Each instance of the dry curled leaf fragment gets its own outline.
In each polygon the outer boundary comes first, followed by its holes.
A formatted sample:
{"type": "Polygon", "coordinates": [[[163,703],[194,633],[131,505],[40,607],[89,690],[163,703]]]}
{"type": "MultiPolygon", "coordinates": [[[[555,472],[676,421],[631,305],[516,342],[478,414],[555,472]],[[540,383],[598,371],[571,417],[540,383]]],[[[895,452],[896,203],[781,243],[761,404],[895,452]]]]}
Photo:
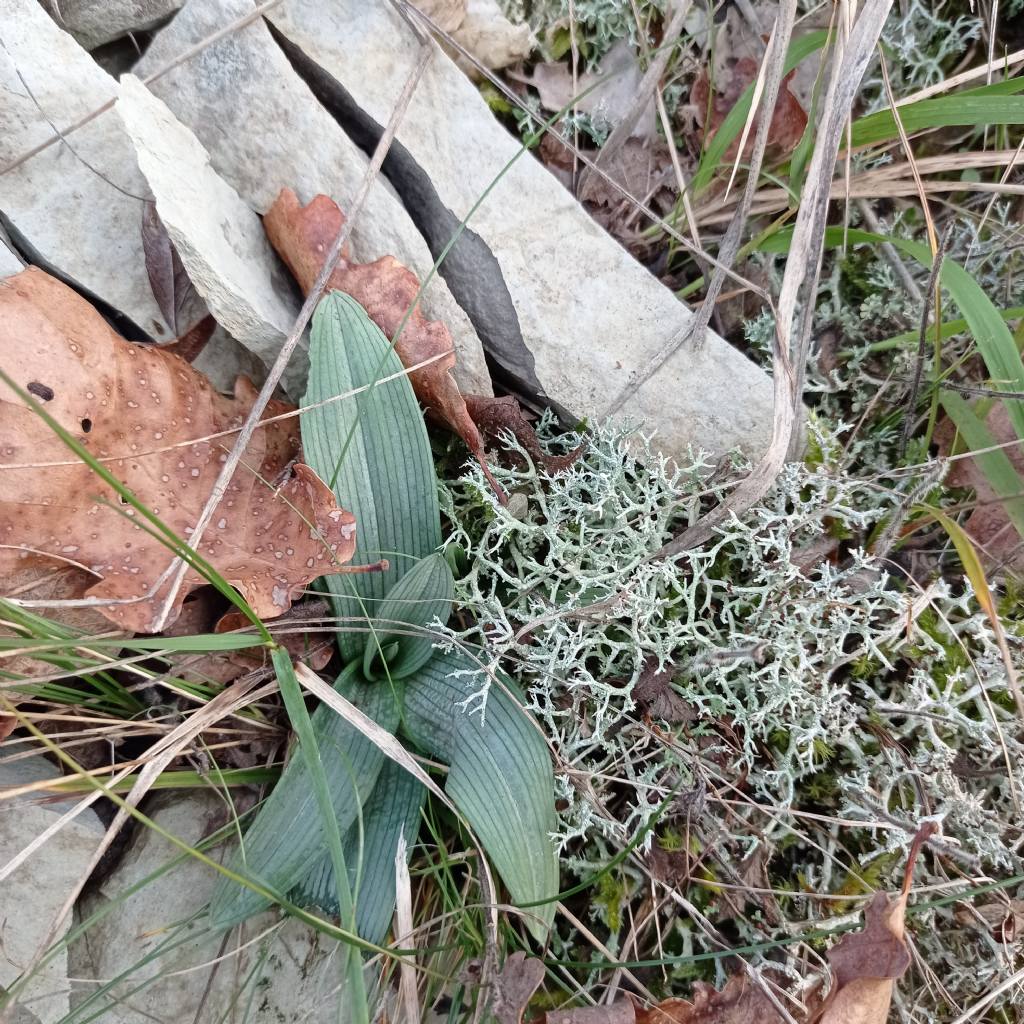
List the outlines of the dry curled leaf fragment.
{"type": "Polygon", "coordinates": [[[545,971],[543,962],[536,958],[528,958],[525,952],[517,951],[508,957],[494,981],[491,994],[490,1011],[498,1024],[522,1024],[524,1013],[529,1002],[543,979],[545,971]]]}
{"type": "Polygon", "coordinates": [[[636,1024],[783,1024],[784,1019],[767,995],[762,987],[745,974],[732,975],[721,991],[701,982],[695,982],[692,1002],[682,999],[669,999],[649,1008],[636,1008],[636,1024]]]}
{"type": "MultiPolygon", "coordinates": [[[[945,481],[946,486],[973,489],[977,498],[964,524],[965,530],[991,560],[1019,573],[1024,567],[1024,547],[1007,511],[1007,501],[1000,497],[975,459],[962,457],[950,462],[945,481]]],[[[1015,443],[1018,439],[1004,402],[996,402],[984,418],[986,426],[996,444],[1001,446],[1014,469],[1024,475],[1024,447],[1015,443]]],[[[935,440],[942,455],[951,455],[957,433],[955,425],[949,418],[941,420],[935,432],[935,440]]]]}
{"type": "MultiPolygon", "coordinates": [[[[754,83],[760,69],[760,62],[750,57],[741,57],[714,82],[714,94],[711,96],[711,82],[706,68],[702,69],[693,83],[690,100],[695,110],[698,122],[704,129],[704,144],[710,142],[726,117],[748,87],[754,83]]],[[[807,114],[800,102],[790,89],[795,71],[790,71],[781,83],[769,128],[766,153],[775,159],[780,159],[790,154],[797,146],[807,126],[807,114]]],[[[753,119],[744,149],[743,158],[748,158],[752,151],[760,116],[753,119]]],[[[740,140],[739,135],[726,150],[725,159],[730,162],[736,158],[740,140]]]]}
{"type": "Polygon", "coordinates": [[[465,402],[471,418],[486,437],[500,441],[504,432],[510,432],[519,444],[528,454],[535,464],[542,466],[552,476],[566,469],[577,461],[586,449],[587,441],[582,442],[575,450],[563,455],[553,456],[544,451],[532,426],[524,415],[516,399],[512,396],[494,397],[466,395],[465,402]]]}
{"type": "Polygon", "coordinates": [[[902,891],[894,898],[883,892],[877,892],[865,909],[865,923],[862,931],[846,934],[827,954],[833,977],[830,991],[813,1019],[815,1024],[884,1024],[888,1017],[895,981],[902,976],[910,965],[911,959],[905,939],[905,914],[914,864],[922,845],[937,830],[933,822],[922,826],[915,837],[909,853],[902,891]]]}
{"type": "MultiPolygon", "coordinates": [[[[50,415],[97,458],[180,539],[187,539],[208,499],[234,437],[212,436],[240,427],[251,407],[255,389],[241,379],[233,399],[218,394],[203,376],[183,360],[156,347],[128,343],[114,333],[93,307],[68,287],[36,268],[0,281],[0,365],[16,385],[34,395],[50,415]]],[[[170,589],[156,583],[172,561],[172,551],[142,528],[141,516],[74,454],[18,394],[0,383],[0,527],[6,547],[0,548],[0,572],[7,574],[28,564],[77,564],[95,577],[85,596],[103,601],[98,610],[122,629],[152,633],[170,589]]],[[[296,419],[257,430],[201,541],[199,554],[246,599],[260,617],[278,617],[314,578],[346,569],[355,549],[355,517],[338,507],[330,488],[301,462],[296,419]]],[[[186,595],[207,580],[190,567],[171,607],[174,619],[186,595]]],[[[286,408],[277,402],[268,413],[286,408]]]]}
{"type": "MultiPolygon", "coordinates": [[[[418,398],[428,411],[462,438],[481,465],[500,499],[505,497],[486,465],[481,435],[467,409],[465,401],[451,372],[456,360],[454,344],[448,328],[441,322],[427,320],[418,303],[420,284],[414,273],[389,255],[364,265],[350,261],[347,246],[325,287],[344,292],[359,302],[388,339],[393,341],[396,354],[407,369],[430,359],[429,364],[410,370],[409,378],[418,398]]],[[[310,291],[330,249],[346,218],[336,203],[326,195],[317,195],[303,208],[293,190],[285,188],[281,192],[263,219],[268,239],[294,275],[304,295],[310,291]]]]}
{"type": "Polygon", "coordinates": [[[205,305],[192,283],[158,213],[154,202],[147,201],[142,206],[141,235],[145,265],[152,292],[162,315],[176,337],[180,338],[191,330],[206,315],[205,305]]]}

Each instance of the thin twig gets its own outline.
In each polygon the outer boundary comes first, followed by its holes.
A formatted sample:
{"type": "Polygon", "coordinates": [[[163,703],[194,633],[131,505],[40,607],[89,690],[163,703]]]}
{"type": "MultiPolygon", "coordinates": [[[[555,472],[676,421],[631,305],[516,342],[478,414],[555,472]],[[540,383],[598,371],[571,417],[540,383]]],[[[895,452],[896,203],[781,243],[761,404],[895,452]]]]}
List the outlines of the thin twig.
{"type": "MultiPolygon", "coordinates": [[[[422,75],[433,53],[430,44],[421,43],[419,56],[402,89],[390,119],[377,145],[346,219],[339,231],[291,329],[214,484],[209,498],[188,540],[188,546],[196,551],[202,538],[226,492],[240,460],[258,426],[260,418],[284,372],[302,334],[311,318],[329,278],[341,256],[343,248],[368,196],[422,75]]],[[[177,593],[190,565],[178,555],[172,564],[177,565],[164,605],[151,625],[155,633],[163,629],[172,609],[177,593]]]]}

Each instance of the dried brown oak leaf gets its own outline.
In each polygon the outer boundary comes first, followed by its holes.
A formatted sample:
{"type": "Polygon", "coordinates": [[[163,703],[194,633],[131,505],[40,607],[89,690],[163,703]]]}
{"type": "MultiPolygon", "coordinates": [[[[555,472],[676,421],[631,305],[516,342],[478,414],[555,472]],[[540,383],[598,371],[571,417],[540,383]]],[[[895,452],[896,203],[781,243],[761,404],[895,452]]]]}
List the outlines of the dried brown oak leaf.
{"type": "Polygon", "coordinates": [[[547,454],[543,449],[532,426],[524,415],[516,399],[512,396],[494,397],[467,395],[464,400],[472,418],[484,436],[500,441],[503,431],[510,432],[522,448],[527,452],[534,463],[543,467],[549,475],[554,475],[566,469],[577,461],[587,448],[586,440],[571,452],[555,456],[547,454]]]}
{"type": "MultiPolygon", "coordinates": [[[[358,301],[390,341],[400,329],[394,350],[407,369],[436,356],[435,361],[410,371],[409,378],[418,398],[428,411],[462,438],[481,465],[497,495],[504,502],[504,494],[487,467],[482,437],[451,372],[456,360],[454,344],[448,328],[441,322],[427,320],[416,301],[420,286],[415,274],[390,255],[364,265],[350,261],[347,246],[327,283],[327,288],[342,291],[358,301]]],[[[304,294],[309,292],[346,218],[336,203],[326,195],[317,195],[303,208],[293,190],[283,188],[264,218],[264,228],[272,245],[290,269],[304,294]]]]}
{"type": "MultiPolygon", "coordinates": [[[[740,57],[732,67],[724,70],[709,101],[711,85],[707,70],[703,68],[693,83],[690,99],[705,135],[705,143],[710,141],[746,89],[756,80],[760,67],[759,62],[750,57],[740,57]]],[[[781,84],[769,128],[766,152],[771,158],[780,159],[789,155],[797,146],[806,128],[808,120],[806,112],[789,87],[796,71],[791,71],[786,75],[781,84]]],[[[743,157],[748,157],[752,151],[759,120],[758,116],[753,122],[747,137],[743,157]]],[[[739,136],[730,143],[725,155],[727,161],[735,161],[740,141],[739,136]]]]}
{"type": "Polygon", "coordinates": [[[733,975],[721,991],[701,982],[694,984],[693,1001],[673,997],[650,1007],[640,1006],[628,998],[609,1005],[548,1012],[545,1016],[545,1024],[783,1024],[784,1019],[761,988],[745,975],[733,975]]]}
{"type": "Polygon", "coordinates": [[[845,935],[827,954],[832,973],[832,985],[827,997],[813,1017],[814,1024],[885,1024],[888,1017],[895,981],[905,973],[911,961],[905,938],[905,912],[916,858],[924,843],[936,830],[934,823],[926,823],[919,830],[910,849],[902,890],[895,898],[878,891],[866,908],[864,929],[845,935]]]}
{"type": "MultiPolygon", "coordinates": [[[[120,339],[88,303],[65,285],[35,268],[0,281],[0,362],[6,374],[88,449],[182,540],[187,538],[208,499],[233,437],[187,442],[239,427],[253,404],[253,385],[240,379],[234,399],[218,395],[204,377],[177,356],[120,339]]],[[[150,593],[172,559],[170,550],[143,530],[136,513],[84,463],[78,461],[41,417],[4,383],[0,386],[0,574],[33,562],[79,565],[98,578],[86,596],[115,603],[97,606],[107,618],[123,629],[151,633],[169,592],[168,583],[150,593]]],[[[199,552],[264,618],[279,616],[314,578],[346,569],[355,547],[355,517],[337,506],[331,491],[308,466],[295,462],[300,450],[295,419],[258,429],[203,537],[199,552]]],[[[171,607],[174,618],[186,594],[206,580],[190,568],[171,607]]],[[[273,402],[269,415],[289,408],[273,402]]]]}

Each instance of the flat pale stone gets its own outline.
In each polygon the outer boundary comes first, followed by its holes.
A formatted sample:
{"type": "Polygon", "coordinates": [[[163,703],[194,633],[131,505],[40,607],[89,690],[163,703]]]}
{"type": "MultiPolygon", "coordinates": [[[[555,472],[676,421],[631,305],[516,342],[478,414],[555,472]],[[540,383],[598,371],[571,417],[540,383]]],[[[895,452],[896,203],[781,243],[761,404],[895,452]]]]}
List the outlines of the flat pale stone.
{"type": "MultiPolygon", "coordinates": [[[[116,110],[136,150],[139,165],[154,195],[158,212],[190,278],[219,324],[269,366],[275,359],[298,312],[299,303],[285,271],[266,238],[260,218],[210,166],[208,154],[192,133],[133,75],[123,75],[116,110]]],[[[285,376],[285,387],[300,388],[305,372],[304,352],[296,350],[285,376]]]]}
{"type": "Polygon", "coordinates": [[[20,272],[25,268],[19,258],[4,245],[2,239],[0,239],[0,278],[7,277],[20,272]]]}
{"type": "MultiPolygon", "coordinates": [[[[109,1005],[98,1019],[105,1024],[180,1024],[185,1021],[245,1020],[258,1024],[337,1022],[339,976],[337,944],[293,919],[270,931],[277,921],[271,913],[259,916],[235,931],[222,949],[223,933],[211,933],[201,918],[183,925],[204,909],[217,882],[215,871],[189,856],[127,897],[126,891],[175,859],[182,851],[149,828],[137,828],[125,856],[108,877],[79,903],[79,919],[117,905],[70,947],[71,975],[77,979],[109,979],[128,974],[90,1013],[109,1005]],[[173,944],[146,963],[140,962],[166,944],[173,944]]],[[[143,807],[162,829],[193,846],[229,819],[224,798],[210,791],[198,790],[184,793],[157,795],[143,807]]],[[[97,986],[80,980],[73,993],[72,1005],[80,1005],[97,986]]],[[[210,855],[217,859],[223,853],[215,848],[210,855]]]]}
{"type": "MultiPolygon", "coordinates": [[[[153,297],[145,267],[141,238],[142,207],[149,189],[136,164],[134,151],[115,114],[108,112],[68,137],[67,143],[56,143],[0,178],[0,208],[40,257],[132,319],[140,329],[159,341],[172,337],[153,297]]],[[[55,136],[53,125],[61,130],[116,96],[117,84],[72,37],[58,28],[36,0],[0,0],[0,122],[0,167],[10,163],[35,146],[55,136]]]]}
{"type": "MultiPolygon", "coordinates": [[[[2,883],[3,911],[0,915],[0,987],[9,988],[35,955],[73,887],[78,883],[103,835],[104,828],[91,806],[65,824],[2,883]]],[[[52,794],[37,792],[0,800],[0,866],[12,859],[78,802],[78,798],[52,802],[52,794]]],[[[66,1015],[70,1010],[67,949],[60,951],[34,974],[20,995],[13,1020],[19,1024],[50,1024],[66,1015]]],[[[42,780],[59,778],[60,772],[40,755],[0,766],[0,791],[42,780]]],[[[70,914],[57,938],[66,933],[73,923],[70,914]]]]}
{"type": "Polygon", "coordinates": [[[60,27],[74,36],[83,47],[90,50],[129,32],[137,32],[153,28],[180,6],[181,0],[42,0],[49,14],[60,27]]]}
{"type": "MultiPolygon", "coordinates": [[[[155,81],[150,88],[207,149],[212,168],[258,213],[265,213],[284,186],[294,189],[304,204],[320,193],[331,196],[347,214],[369,163],[366,155],[320,105],[290,65],[260,19],[213,44],[196,57],[155,81]]],[[[423,280],[434,263],[424,240],[383,176],[378,177],[352,230],[350,243],[353,259],[365,263],[391,254],[423,280]]],[[[190,0],[157,36],[135,71],[140,77],[151,73],[200,40],[253,10],[253,0],[190,0]]],[[[491,394],[491,386],[481,344],[466,314],[456,302],[443,279],[437,276],[426,287],[422,307],[427,316],[447,323],[457,346],[456,378],[468,393],[491,394]]]]}
{"type": "MultiPolygon", "coordinates": [[[[439,205],[461,220],[492,184],[493,189],[468,223],[497,260],[526,346],[532,352],[540,385],[550,398],[579,416],[600,417],[614,410],[655,430],[663,450],[679,453],[691,444],[719,455],[738,445],[753,456],[766,448],[772,421],[772,391],[768,375],[710,330],[702,343],[685,345],[656,375],[622,403],[632,381],[689,323],[693,314],[592,221],[587,214],[533,157],[527,154],[505,169],[521,146],[494,118],[476,89],[440,50],[435,50],[398,130],[397,139],[437,191],[439,205]]],[[[347,0],[285,0],[266,15],[280,32],[341,84],[357,105],[379,125],[387,123],[418,51],[410,29],[389,4],[347,0]]],[[[455,295],[466,308],[466,297],[449,277],[455,295]]],[[[490,347],[479,318],[476,328],[490,347]]]]}

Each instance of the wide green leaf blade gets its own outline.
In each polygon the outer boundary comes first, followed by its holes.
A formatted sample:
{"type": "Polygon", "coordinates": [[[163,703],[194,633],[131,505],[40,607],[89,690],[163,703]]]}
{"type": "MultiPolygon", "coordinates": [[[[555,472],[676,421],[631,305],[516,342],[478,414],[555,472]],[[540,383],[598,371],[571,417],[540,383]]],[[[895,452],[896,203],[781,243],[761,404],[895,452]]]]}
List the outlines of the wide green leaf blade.
{"type": "MultiPolygon", "coordinates": [[[[237,873],[249,876],[277,893],[287,893],[325,852],[325,830],[304,759],[292,756],[272,792],[255,817],[231,866],[237,873]]],[[[371,793],[385,758],[376,746],[324,704],[312,714],[312,725],[339,829],[344,836],[371,793]]],[[[399,703],[394,690],[386,685],[372,685],[357,680],[358,665],[349,666],[338,679],[334,687],[385,729],[394,732],[400,720],[399,703]]],[[[268,899],[222,876],[210,904],[210,922],[221,927],[231,926],[269,907],[268,899]]]]}
{"type": "MultiPolygon", "coordinates": [[[[359,822],[353,824],[345,838],[344,851],[349,878],[355,901],[356,930],[360,937],[374,944],[383,943],[395,909],[395,859],[400,836],[404,834],[410,855],[418,832],[420,813],[425,795],[425,788],[403,768],[387,759],[378,776],[375,788],[363,808],[361,850],[359,822]]],[[[292,899],[297,905],[318,907],[326,914],[337,916],[339,911],[334,871],[330,856],[325,854],[313,867],[296,889],[292,899]]]]}
{"type": "MultiPolygon", "coordinates": [[[[437,653],[416,675],[407,679],[403,721],[404,732],[420,747],[450,765],[445,792],[468,821],[516,903],[529,904],[551,899],[558,893],[558,863],[552,835],[556,828],[553,773],[550,758],[542,736],[524,709],[496,683],[490,687],[484,719],[458,705],[481,688],[484,678],[478,664],[463,653],[437,653]]],[[[537,940],[543,942],[554,918],[554,901],[529,908],[527,922],[537,940]]],[[[514,693],[513,683],[502,675],[501,683],[514,693]]]]}
{"type": "Polygon", "coordinates": [[[413,673],[432,657],[434,640],[426,631],[426,627],[437,618],[445,624],[450,616],[454,592],[454,581],[450,567],[439,553],[422,559],[398,582],[378,608],[364,654],[363,670],[366,677],[372,680],[382,673],[381,660],[386,662],[388,676],[393,679],[401,679],[413,673]]]}
{"type": "Polygon", "coordinates": [[[941,397],[942,405],[964,439],[969,450],[983,453],[972,455],[973,460],[993,490],[1003,501],[1003,507],[1009,519],[1020,536],[1024,539],[1024,481],[1011,462],[1005,450],[984,451],[984,449],[996,448],[997,443],[983,420],[978,417],[972,406],[957,394],[946,392],[941,397]]]}
{"type": "MultiPolygon", "coordinates": [[[[973,89],[898,106],[900,120],[908,134],[926,129],[959,126],[1011,125],[1024,124],[1024,98],[1014,95],[1024,90],[1024,76],[973,89]]],[[[851,128],[851,141],[854,148],[900,138],[892,110],[886,109],[855,120],[851,128]]]]}
{"type": "MultiPolygon", "coordinates": [[[[330,483],[341,505],[356,516],[357,542],[353,565],[365,564],[388,558],[391,568],[383,573],[333,575],[323,578],[338,617],[359,621],[375,614],[382,599],[417,560],[436,551],[441,540],[436,477],[422,414],[401,363],[387,339],[353,298],[334,291],[322,300],[314,315],[311,337],[309,382],[302,406],[301,431],[305,459],[320,476],[330,483]],[[400,375],[359,394],[321,405],[317,404],[396,374],[400,375]]],[[[362,653],[366,644],[366,629],[339,633],[339,646],[346,661],[362,653]]]]}

